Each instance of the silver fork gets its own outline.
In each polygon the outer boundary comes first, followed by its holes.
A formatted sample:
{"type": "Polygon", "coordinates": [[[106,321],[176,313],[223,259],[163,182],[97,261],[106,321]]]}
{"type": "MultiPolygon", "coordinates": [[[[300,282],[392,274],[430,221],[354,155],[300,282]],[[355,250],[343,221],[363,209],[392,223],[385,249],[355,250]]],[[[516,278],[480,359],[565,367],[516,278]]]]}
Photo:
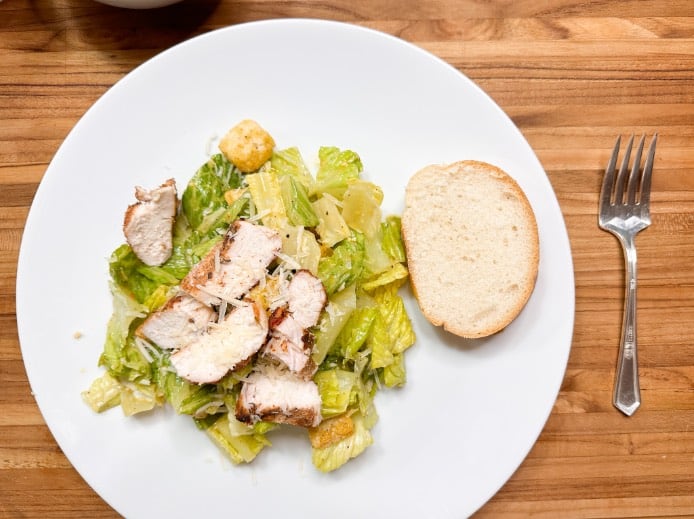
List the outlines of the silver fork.
{"type": "Polygon", "coordinates": [[[636,294],[637,286],[637,258],[635,244],[635,235],[651,224],[649,205],[651,181],[657,134],[655,134],[650,144],[642,173],[640,169],[641,158],[645,137],[640,137],[630,174],[628,168],[634,137],[629,138],[619,171],[615,177],[615,171],[621,139],[618,137],[604,176],[600,198],[599,217],[599,227],[615,235],[623,246],[626,273],[625,296],[625,303],[618,363],[613,398],[614,405],[627,416],[631,416],[641,404],[637,355],[636,294]]]}

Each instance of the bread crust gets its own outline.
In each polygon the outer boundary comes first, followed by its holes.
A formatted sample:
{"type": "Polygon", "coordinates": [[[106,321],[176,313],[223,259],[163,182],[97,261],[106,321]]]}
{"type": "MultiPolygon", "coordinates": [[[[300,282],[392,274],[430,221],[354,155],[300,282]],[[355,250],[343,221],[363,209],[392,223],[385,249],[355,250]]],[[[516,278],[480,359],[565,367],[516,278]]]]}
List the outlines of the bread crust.
{"type": "MultiPolygon", "coordinates": [[[[407,254],[412,288],[423,314],[432,324],[464,338],[481,338],[498,332],[510,324],[521,312],[533,292],[537,277],[540,253],[538,228],[533,210],[525,194],[516,181],[500,168],[482,161],[466,160],[446,165],[431,165],[415,173],[408,183],[402,222],[402,236],[407,254]],[[466,268],[465,256],[468,239],[481,240],[486,243],[497,238],[491,231],[484,231],[482,236],[467,237],[460,227],[466,224],[453,217],[445,221],[429,222],[429,226],[423,226],[422,219],[430,208],[428,203],[463,203],[468,211],[479,209],[479,219],[494,218],[484,200],[476,199],[471,184],[478,181],[489,182],[489,189],[498,189],[521,211],[523,221],[518,226],[523,246],[517,259],[522,271],[514,283],[518,287],[509,294],[504,294],[500,309],[494,309],[492,318],[476,320],[472,312],[476,302],[471,299],[456,309],[451,309],[452,301],[440,305],[442,297],[452,299],[451,294],[461,299],[474,292],[462,276],[449,276],[444,279],[446,286],[432,278],[432,262],[425,256],[431,253],[429,239],[433,239],[437,233],[447,233],[451,239],[450,246],[451,256],[438,259],[445,273],[466,268]],[[461,185],[464,192],[463,198],[451,199],[461,185]],[[451,182],[447,189],[441,190],[443,180],[451,182]]],[[[475,283],[485,284],[488,293],[504,289],[498,279],[492,279],[493,268],[475,283]]],[[[490,260],[496,262],[496,258],[481,258],[477,261],[490,260]]],[[[479,309],[473,312],[485,313],[479,309]]]]}

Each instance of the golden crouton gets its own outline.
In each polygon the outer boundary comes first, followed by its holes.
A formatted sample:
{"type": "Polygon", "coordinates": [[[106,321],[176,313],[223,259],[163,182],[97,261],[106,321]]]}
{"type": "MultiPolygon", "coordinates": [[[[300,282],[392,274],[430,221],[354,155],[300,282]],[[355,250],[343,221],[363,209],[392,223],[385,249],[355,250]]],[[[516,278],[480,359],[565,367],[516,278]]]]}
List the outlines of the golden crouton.
{"type": "Polygon", "coordinates": [[[219,148],[229,161],[233,163],[239,170],[245,173],[251,172],[256,170],[270,159],[275,143],[271,135],[256,122],[252,120],[243,120],[228,131],[219,144],[219,148]]]}
{"type": "Polygon", "coordinates": [[[325,420],[316,427],[309,429],[309,437],[312,447],[317,448],[323,448],[336,443],[352,435],[354,431],[354,423],[349,413],[325,420]]]}

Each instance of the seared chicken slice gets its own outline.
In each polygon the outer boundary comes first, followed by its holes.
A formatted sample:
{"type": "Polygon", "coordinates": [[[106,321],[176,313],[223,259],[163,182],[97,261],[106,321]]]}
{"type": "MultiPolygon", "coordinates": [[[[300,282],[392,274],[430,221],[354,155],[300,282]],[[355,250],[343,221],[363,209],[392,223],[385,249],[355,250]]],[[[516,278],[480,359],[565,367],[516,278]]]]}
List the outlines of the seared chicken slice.
{"type": "Polygon", "coordinates": [[[264,354],[279,360],[293,372],[307,379],[312,377],[317,367],[311,358],[314,341],[313,333],[302,328],[292,316],[286,313],[286,307],[274,312],[271,321],[277,323],[271,329],[271,337],[263,350],[264,354]],[[281,321],[277,321],[279,312],[283,313],[281,321]]]}
{"type": "Polygon", "coordinates": [[[171,255],[173,248],[173,226],[178,206],[176,186],[174,179],[170,179],[157,188],[150,190],[137,186],[135,190],[135,196],[138,202],[129,206],[126,211],[124,219],[123,230],[126,240],[137,257],[145,264],[151,266],[159,266],[166,262],[171,255]]]}
{"type": "Polygon", "coordinates": [[[293,372],[300,374],[303,378],[310,378],[317,367],[310,358],[313,347],[313,336],[309,329],[316,325],[327,300],[327,296],[321,281],[307,270],[301,270],[296,273],[289,284],[284,295],[287,301],[287,305],[276,310],[270,319],[271,337],[263,352],[281,361],[293,372]]]}
{"type": "Polygon", "coordinates": [[[254,303],[244,303],[227,314],[219,324],[210,324],[208,332],[174,353],[170,357],[171,362],[179,376],[193,383],[215,383],[229,372],[244,366],[266,341],[268,330],[267,317],[263,309],[254,303]]]}
{"type": "Polygon", "coordinates": [[[144,337],[163,349],[174,349],[183,347],[205,333],[210,322],[214,319],[215,313],[213,309],[187,294],[181,294],[171,298],[166,304],[156,311],[149,315],[136,331],[137,335],[144,337]]]}
{"type": "Polygon", "coordinates": [[[222,300],[233,301],[241,298],[261,280],[265,277],[266,269],[280,250],[282,243],[279,234],[270,228],[240,220],[237,220],[230,228],[221,243],[216,246],[195,266],[181,282],[181,288],[205,304],[218,305],[222,300]]]}
{"type": "Polygon", "coordinates": [[[238,420],[248,424],[263,421],[278,423],[284,423],[306,427],[315,427],[321,422],[321,400],[317,385],[311,380],[304,380],[295,374],[280,367],[267,364],[259,366],[248,377],[244,383],[236,403],[235,415],[238,420]]]}
{"type": "Polygon", "coordinates": [[[317,324],[321,313],[327,301],[327,297],[325,289],[321,281],[308,270],[301,270],[296,272],[289,285],[287,290],[288,294],[287,296],[289,311],[293,317],[302,328],[307,329],[317,324]]]}

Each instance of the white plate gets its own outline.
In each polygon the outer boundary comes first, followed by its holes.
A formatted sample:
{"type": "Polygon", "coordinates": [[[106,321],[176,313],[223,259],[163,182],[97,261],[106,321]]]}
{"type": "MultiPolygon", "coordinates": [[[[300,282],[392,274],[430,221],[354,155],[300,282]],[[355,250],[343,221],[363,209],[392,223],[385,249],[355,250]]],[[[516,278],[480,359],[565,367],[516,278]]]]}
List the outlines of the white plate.
{"type": "Polygon", "coordinates": [[[18,265],[17,316],[23,355],[33,391],[46,421],[63,451],[88,483],[119,512],[128,517],[196,517],[244,511],[255,517],[445,517],[458,518],[473,513],[505,483],[534,444],[551,410],[565,370],[572,334],[574,309],[573,270],[567,234],[555,195],[536,156],[513,123],[478,87],[452,67],[420,49],[391,36],[350,25],[314,20],[283,20],[238,25],[202,35],[158,55],[119,81],[85,114],[61,146],[40,185],[27,222],[18,265]],[[368,176],[383,187],[385,212],[400,213],[407,178],[424,165],[466,159],[486,160],[507,170],[524,188],[540,222],[541,262],[535,293],[518,319],[497,336],[474,342],[461,341],[426,324],[410,295],[406,299],[419,340],[407,355],[408,383],[404,389],[379,393],[376,403],[381,417],[374,430],[375,443],[365,454],[333,474],[315,472],[303,434],[281,433],[251,466],[233,466],[188,419],[163,410],[144,417],[124,418],[118,409],[97,416],[81,401],[80,394],[100,372],[96,366],[111,309],[107,280],[107,257],[122,242],[121,221],[136,184],[152,187],[173,175],[182,186],[207,158],[207,143],[246,116],[257,120],[273,134],[280,148],[297,144],[308,157],[321,145],[337,145],[360,153],[368,176]]]}

